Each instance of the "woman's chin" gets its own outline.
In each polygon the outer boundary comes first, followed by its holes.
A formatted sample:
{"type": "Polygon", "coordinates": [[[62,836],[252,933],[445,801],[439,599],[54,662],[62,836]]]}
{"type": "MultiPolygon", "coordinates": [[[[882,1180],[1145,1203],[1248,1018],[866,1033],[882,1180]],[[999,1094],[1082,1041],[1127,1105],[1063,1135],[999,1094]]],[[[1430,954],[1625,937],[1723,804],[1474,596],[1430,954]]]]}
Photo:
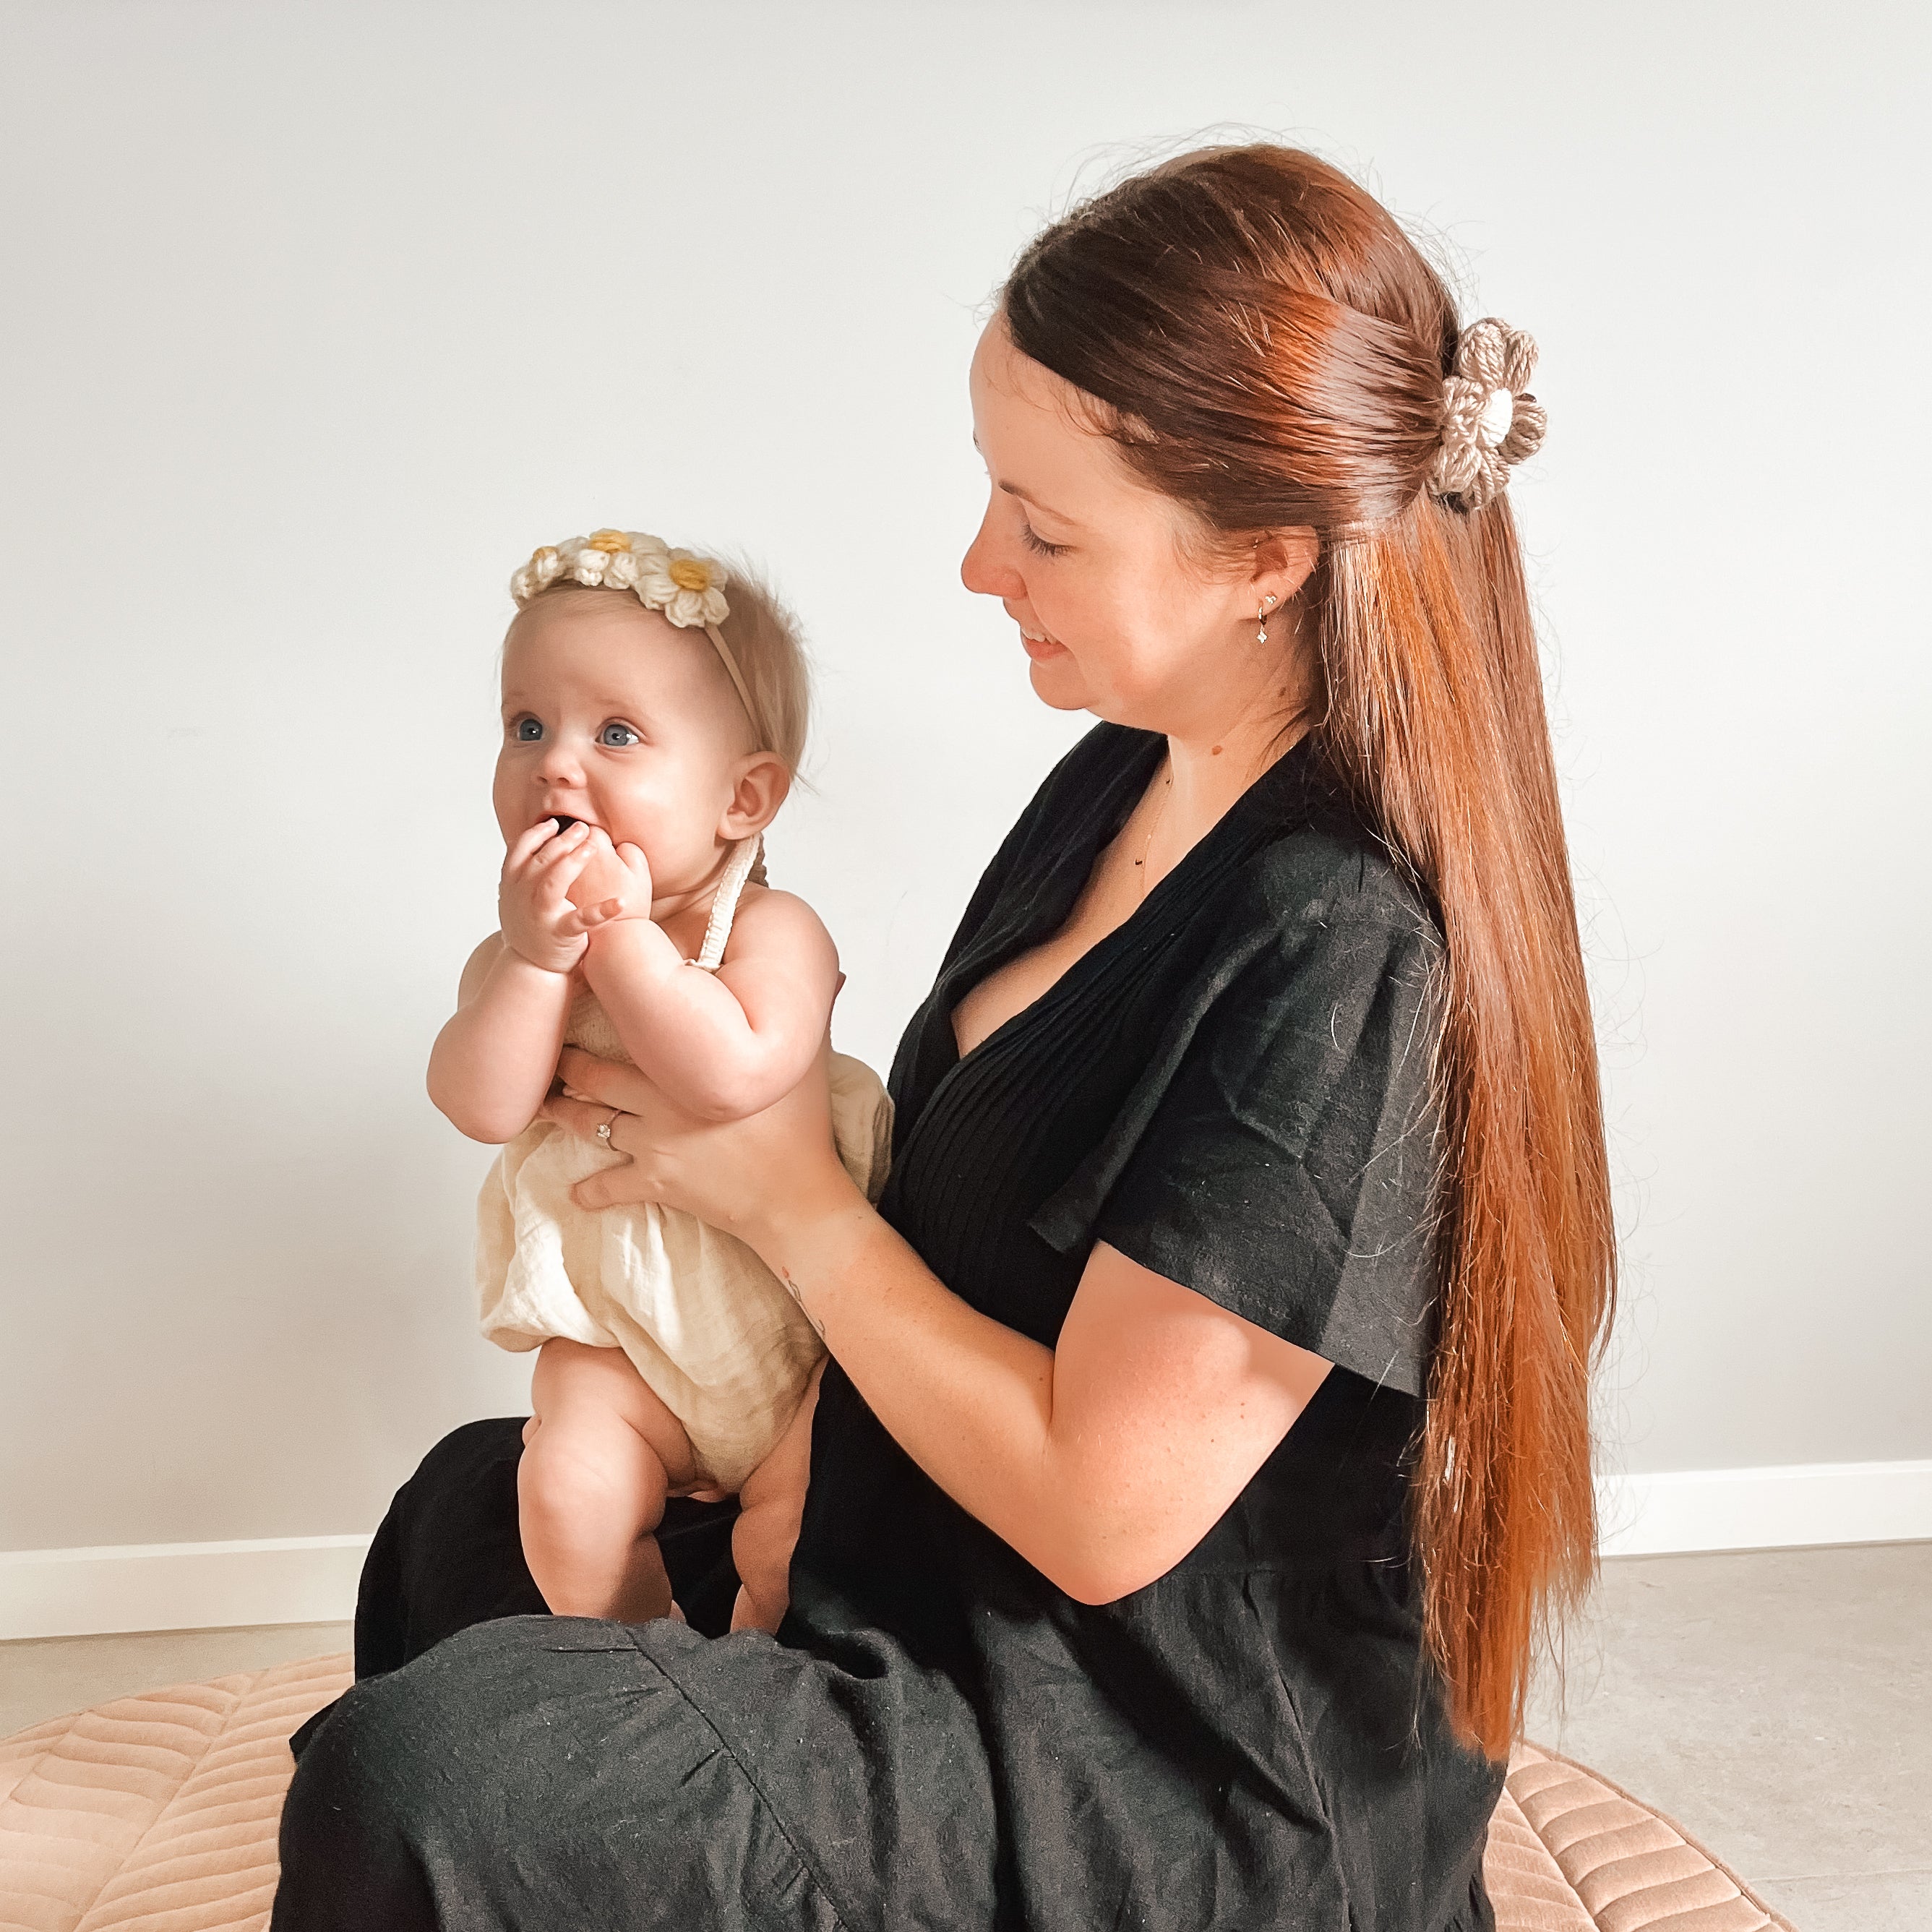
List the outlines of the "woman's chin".
{"type": "Polygon", "coordinates": [[[1045,660],[1029,659],[1029,680],[1036,696],[1051,708],[1066,712],[1090,709],[1092,697],[1070,654],[1064,653],[1045,660]]]}

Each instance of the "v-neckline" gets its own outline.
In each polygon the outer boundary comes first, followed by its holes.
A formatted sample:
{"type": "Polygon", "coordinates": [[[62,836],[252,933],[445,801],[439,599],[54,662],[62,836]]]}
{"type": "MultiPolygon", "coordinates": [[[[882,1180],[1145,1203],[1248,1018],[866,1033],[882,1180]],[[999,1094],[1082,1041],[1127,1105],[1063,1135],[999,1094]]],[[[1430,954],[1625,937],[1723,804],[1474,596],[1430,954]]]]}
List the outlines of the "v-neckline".
{"type": "MultiPolygon", "coordinates": [[[[992,974],[1051,940],[1072,916],[1102,855],[1132,817],[1166,752],[1166,740],[1159,734],[1134,733],[1144,740],[1120,768],[1118,778],[1125,797],[1098,820],[1101,827],[1057,923],[1041,934],[1022,931],[1012,946],[997,946],[986,961],[970,946],[943,976],[937,991],[942,1008],[939,1017],[951,1054],[940,1078],[975,1060],[985,1050],[1038,1016],[1104,955],[1111,955],[1158,903],[1173,898],[1178,883],[1205,876],[1210,856],[1232,842],[1240,825],[1256,815],[1263,802],[1260,796],[1305,764],[1310,740],[1306,734],[1268,766],[1122,920],[1073,959],[1046,987],[963,1053],[959,1050],[954,1017],[958,1004],[992,974]]],[[[1068,853],[1052,866],[1052,872],[1076,862],[1078,853],[1068,853]]]]}

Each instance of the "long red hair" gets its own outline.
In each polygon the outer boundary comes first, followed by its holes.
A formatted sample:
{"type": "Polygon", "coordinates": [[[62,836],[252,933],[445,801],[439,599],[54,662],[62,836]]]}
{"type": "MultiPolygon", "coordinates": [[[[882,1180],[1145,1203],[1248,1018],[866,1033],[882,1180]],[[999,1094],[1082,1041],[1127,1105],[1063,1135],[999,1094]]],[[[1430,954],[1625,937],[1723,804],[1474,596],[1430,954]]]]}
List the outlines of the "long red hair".
{"type": "Polygon", "coordinates": [[[1443,1120],[1438,1337],[1411,1500],[1426,1635],[1458,1732],[1501,1758],[1517,1733],[1538,1630],[1586,1589],[1595,1564],[1588,1376],[1615,1304],[1616,1258],[1595,1049],[1532,618],[1508,491],[1474,510],[1424,487],[1440,441],[1460,323],[1445,286],[1390,214],[1343,175],[1304,152],[1265,145],[1202,151],[1136,176],[1046,230],[1023,254],[1003,294],[1016,346],[1096,400],[1095,416],[1144,481],[1187,506],[1232,556],[1271,530],[1312,527],[1321,559],[1301,594],[1304,633],[1317,641],[1326,698],[1312,735],[1397,863],[1433,900],[1445,935],[1436,1077],[1443,1120]]]}

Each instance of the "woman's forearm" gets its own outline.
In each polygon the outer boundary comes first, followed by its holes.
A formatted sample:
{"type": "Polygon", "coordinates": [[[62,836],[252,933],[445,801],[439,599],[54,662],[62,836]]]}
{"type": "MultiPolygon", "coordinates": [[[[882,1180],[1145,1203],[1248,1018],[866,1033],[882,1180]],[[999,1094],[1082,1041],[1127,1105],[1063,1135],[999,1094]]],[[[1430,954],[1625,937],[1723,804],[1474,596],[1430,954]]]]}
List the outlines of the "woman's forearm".
{"type": "Polygon", "coordinates": [[[850,1200],[797,1222],[760,1245],[886,1431],[952,1498],[1071,1595],[1098,1601],[1120,1593],[1104,1580],[1109,1520],[1078,1450],[1054,1432],[1054,1352],[972,1309],[941,1284],[902,1238],[854,1192],[850,1200]]]}
{"type": "Polygon", "coordinates": [[[490,1144],[511,1140],[533,1120],[554,1078],[572,997],[568,976],[537,967],[506,945],[493,962],[481,988],[447,1022],[433,1047],[427,1079],[433,1102],[467,1136],[490,1144]]]}

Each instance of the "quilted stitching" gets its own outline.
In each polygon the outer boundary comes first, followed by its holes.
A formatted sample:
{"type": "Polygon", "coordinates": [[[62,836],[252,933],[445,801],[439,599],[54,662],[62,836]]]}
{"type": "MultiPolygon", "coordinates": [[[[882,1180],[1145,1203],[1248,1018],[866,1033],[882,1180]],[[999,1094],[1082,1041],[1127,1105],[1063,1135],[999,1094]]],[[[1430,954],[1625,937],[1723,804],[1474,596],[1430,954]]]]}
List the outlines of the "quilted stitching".
{"type": "Polygon", "coordinates": [[[138,1925],[143,1932],[262,1932],[276,1879],[275,1824],[292,1768],[285,1741],[297,1724],[347,1685],[347,1658],[318,1659],[123,1700],[35,1728],[0,1747],[0,1932],[103,1932],[138,1925]]]}
{"type": "Polygon", "coordinates": [[[1498,1932],[1595,1932],[1591,1919],[1550,1850],[1531,1826],[1510,1790],[1506,1787],[1491,1821],[1484,1873],[1496,1916],[1498,1932]]]}
{"type": "MultiPolygon", "coordinates": [[[[1789,1922],[1762,1904],[1724,1864],[1682,1829],[1594,1772],[1534,1745],[1522,1744],[1513,1755],[1505,1791],[1579,1902],[1582,1924],[1607,1932],[1794,1932],[1789,1922]]],[[[1493,1876],[1490,1881],[1501,1932],[1545,1932],[1544,1920],[1510,1917],[1493,1876]]]]}

